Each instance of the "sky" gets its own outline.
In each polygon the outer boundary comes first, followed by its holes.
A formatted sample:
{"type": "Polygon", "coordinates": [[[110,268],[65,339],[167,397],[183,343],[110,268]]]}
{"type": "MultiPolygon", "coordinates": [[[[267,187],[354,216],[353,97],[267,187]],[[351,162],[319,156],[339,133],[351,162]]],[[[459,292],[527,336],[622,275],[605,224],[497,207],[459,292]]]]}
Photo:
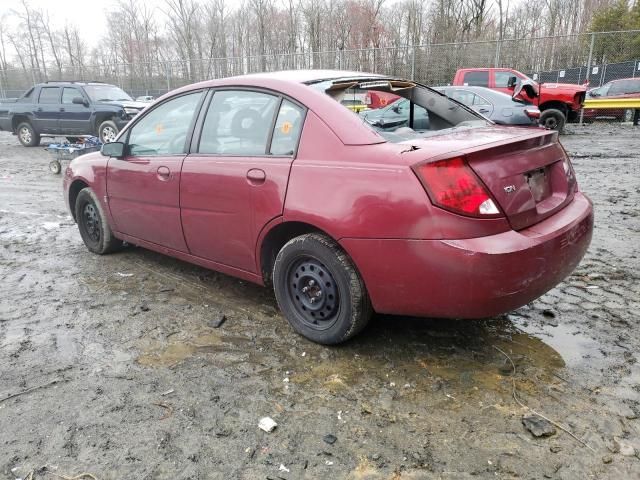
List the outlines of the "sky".
{"type": "MultiPolygon", "coordinates": [[[[91,47],[97,46],[98,41],[106,32],[106,20],[103,13],[110,3],[99,0],[27,0],[30,6],[48,11],[52,25],[57,29],[62,28],[66,22],[77,26],[83,40],[91,47]]],[[[11,9],[21,10],[22,6],[20,0],[0,0],[0,17],[6,13],[5,21],[12,24],[11,9]]],[[[151,4],[155,2],[147,2],[151,4]]]]}

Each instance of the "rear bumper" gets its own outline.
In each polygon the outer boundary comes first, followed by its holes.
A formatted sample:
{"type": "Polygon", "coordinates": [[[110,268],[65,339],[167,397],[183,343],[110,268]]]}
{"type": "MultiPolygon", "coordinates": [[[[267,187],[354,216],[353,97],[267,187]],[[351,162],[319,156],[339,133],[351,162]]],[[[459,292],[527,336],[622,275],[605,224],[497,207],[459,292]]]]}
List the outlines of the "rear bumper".
{"type": "Polygon", "coordinates": [[[449,318],[485,318],[505,313],[528,303],[551,289],[572,272],[584,255],[591,241],[593,226],[593,210],[590,200],[578,192],[573,201],[557,214],[525,230],[508,232],[480,238],[456,240],[344,239],[340,242],[356,263],[363,277],[375,310],[382,313],[449,318]]]}

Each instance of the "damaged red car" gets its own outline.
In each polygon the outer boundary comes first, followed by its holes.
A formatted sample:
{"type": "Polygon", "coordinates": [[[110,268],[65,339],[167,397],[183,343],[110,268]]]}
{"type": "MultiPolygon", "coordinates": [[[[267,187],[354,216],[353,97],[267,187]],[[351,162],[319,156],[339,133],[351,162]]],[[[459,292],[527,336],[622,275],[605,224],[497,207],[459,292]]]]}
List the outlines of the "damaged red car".
{"type": "Polygon", "coordinates": [[[351,338],[364,328],[373,312],[416,316],[472,319],[494,316],[520,307],[551,289],[575,268],[589,246],[593,225],[592,203],[579,190],[572,166],[554,131],[496,125],[445,95],[412,81],[364,73],[336,71],[297,71],[252,75],[208,81],[181,88],[162,97],[125,127],[114,143],[104,145],[101,153],[84,155],[71,162],[64,179],[64,195],[88,250],[100,254],[112,252],[127,242],[253,282],[272,286],[282,312],[295,331],[316,342],[333,345],[351,338]],[[353,89],[394,94],[410,100],[401,120],[395,118],[393,124],[370,123],[339,103],[353,89]]]}

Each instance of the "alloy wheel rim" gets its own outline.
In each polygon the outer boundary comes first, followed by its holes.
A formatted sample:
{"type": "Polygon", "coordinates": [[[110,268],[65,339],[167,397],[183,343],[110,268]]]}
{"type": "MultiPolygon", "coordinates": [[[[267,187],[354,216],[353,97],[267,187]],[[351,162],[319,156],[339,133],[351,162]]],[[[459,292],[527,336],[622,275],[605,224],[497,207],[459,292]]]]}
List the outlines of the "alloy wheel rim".
{"type": "Polygon", "coordinates": [[[32,138],[30,130],[26,127],[22,127],[20,130],[20,136],[21,140],[25,143],[30,143],[32,138]]]}
{"type": "Polygon", "coordinates": [[[339,311],[339,298],[337,285],[332,275],[325,265],[317,259],[309,257],[303,257],[294,262],[288,270],[287,275],[288,292],[293,306],[299,317],[307,327],[317,330],[325,330],[329,328],[336,322],[339,311]]]}
{"type": "Polygon", "coordinates": [[[100,241],[100,220],[96,207],[90,203],[87,203],[83,210],[83,214],[84,224],[87,234],[92,241],[96,242],[96,243],[100,241]]]}
{"type": "Polygon", "coordinates": [[[114,141],[116,136],[116,132],[115,131],[112,127],[108,126],[104,128],[103,128],[102,132],[103,142],[105,143],[109,143],[114,141]]]}

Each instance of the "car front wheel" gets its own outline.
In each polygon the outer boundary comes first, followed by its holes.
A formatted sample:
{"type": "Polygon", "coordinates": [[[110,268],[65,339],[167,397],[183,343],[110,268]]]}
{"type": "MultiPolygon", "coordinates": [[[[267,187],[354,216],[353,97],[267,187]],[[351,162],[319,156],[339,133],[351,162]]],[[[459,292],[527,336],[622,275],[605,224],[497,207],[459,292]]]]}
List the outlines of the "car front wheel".
{"type": "Polygon", "coordinates": [[[81,236],[87,248],[92,252],[98,254],[104,254],[112,252],[118,249],[123,244],[120,240],[114,237],[102,208],[97,198],[92,190],[88,187],[81,190],[77,197],[75,205],[75,213],[76,219],[81,236]]]}
{"type": "Polygon", "coordinates": [[[294,238],[284,245],[277,256],[273,271],[273,281],[276,298],[283,314],[296,332],[317,343],[324,344],[337,344],[347,340],[361,331],[367,324],[372,314],[372,307],[363,280],[348,255],[332,240],[324,235],[313,233],[294,238]]]}

